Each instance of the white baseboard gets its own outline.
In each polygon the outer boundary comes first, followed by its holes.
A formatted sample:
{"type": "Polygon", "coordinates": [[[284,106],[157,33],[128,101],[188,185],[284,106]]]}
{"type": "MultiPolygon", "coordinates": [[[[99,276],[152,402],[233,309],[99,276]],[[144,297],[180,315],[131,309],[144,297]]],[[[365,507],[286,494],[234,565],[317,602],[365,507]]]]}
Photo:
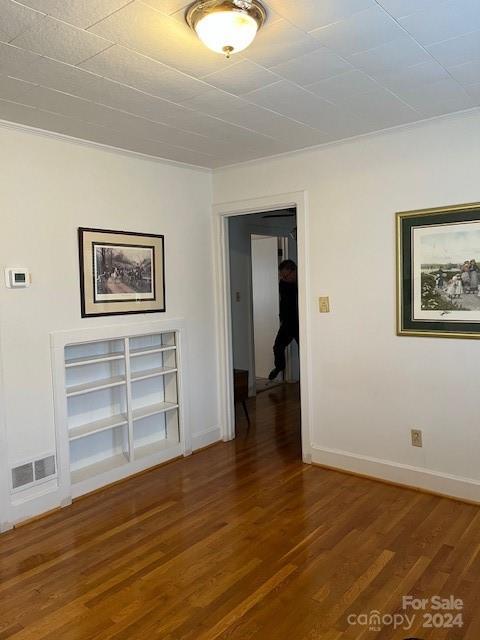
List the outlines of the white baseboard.
{"type": "Polygon", "coordinates": [[[480,481],[474,479],[457,476],[376,458],[355,454],[349,452],[312,445],[312,463],[393,483],[471,502],[480,503],[480,481]]]}
{"type": "Polygon", "coordinates": [[[196,434],[192,434],[192,450],[195,451],[215,443],[222,440],[220,427],[213,427],[209,429],[196,434]]]}

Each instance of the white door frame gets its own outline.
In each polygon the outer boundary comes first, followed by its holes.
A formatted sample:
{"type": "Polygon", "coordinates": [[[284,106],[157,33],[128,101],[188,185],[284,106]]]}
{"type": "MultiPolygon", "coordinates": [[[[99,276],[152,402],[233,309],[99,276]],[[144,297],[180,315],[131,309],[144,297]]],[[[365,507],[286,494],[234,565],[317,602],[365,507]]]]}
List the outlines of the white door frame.
{"type": "Polygon", "coordinates": [[[306,191],[299,191],[251,199],[215,204],[213,208],[214,219],[213,223],[216,276],[216,291],[218,366],[220,384],[219,395],[219,409],[223,441],[232,440],[235,436],[235,419],[233,389],[233,355],[232,338],[228,227],[228,217],[295,207],[297,215],[297,239],[298,261],[300,346],[302,456],[304,462],[311,463],[312,438],[311,433],[312,400],[311,383],[311,361],[309,344],[310,334],[310,295],[307,240],[308,236],[308,195],[306,191]]]}
{"type": "Polygon", "coordinates": [[[7,444],[7,440],[4,397],[3,376],[1,350],[1,343],[0,346],[0,533],[12,528],[10,508],[10,499],[7,444]]]}

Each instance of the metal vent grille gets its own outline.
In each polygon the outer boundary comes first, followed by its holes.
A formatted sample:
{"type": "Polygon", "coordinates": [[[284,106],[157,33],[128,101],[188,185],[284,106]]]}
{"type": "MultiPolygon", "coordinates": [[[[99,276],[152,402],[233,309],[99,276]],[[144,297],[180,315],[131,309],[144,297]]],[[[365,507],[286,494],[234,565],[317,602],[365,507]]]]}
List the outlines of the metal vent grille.
{"type": "Polygon", "coordinates": [[[25,486],[40,482],[56,475],[56,461],[54,453],[47,456],[46,457],[22,464],[11,469],[12,479],[12,490],[20,489],[25,486]]]}
{"type": "Polygon", "coordinates": [[[40,480],[50,476],[54,475],[56,470],[55,467],[55,457],[56,456],[52,455],[45,458],[35,461],[34,465],[35,475],[35,481],[40,480]]]}
{"type": "Polygon", "coordinates": [[[15,489],[30,483],[34,482],[33,463],[27,463],[12,469],[12,487],[15,489]]]}

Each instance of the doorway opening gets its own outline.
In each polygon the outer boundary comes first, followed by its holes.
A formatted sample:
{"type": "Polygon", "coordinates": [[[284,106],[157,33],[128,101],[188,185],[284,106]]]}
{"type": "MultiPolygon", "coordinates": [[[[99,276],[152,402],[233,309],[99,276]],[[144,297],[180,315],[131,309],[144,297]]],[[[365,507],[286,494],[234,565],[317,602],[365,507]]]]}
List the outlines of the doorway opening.
{"type": "MultiPolygon", "coordinates": [[[[237,407],[235,427],[240,426],[244,420],[248,429],[255,417],[258,395],[275,390],[276,395],[269,394],[268,398],[273,402],[289,398],[298,405],[299,395],[300,368],[298,340],[297,227],[296,206],[282,209],[231,216],[227,218],[227,236],[228,242],[232,364],[234,372],[234,400],[237,407]]],[[[267,397],[262,397],[262,404],[269,403],[267,397]]]]}

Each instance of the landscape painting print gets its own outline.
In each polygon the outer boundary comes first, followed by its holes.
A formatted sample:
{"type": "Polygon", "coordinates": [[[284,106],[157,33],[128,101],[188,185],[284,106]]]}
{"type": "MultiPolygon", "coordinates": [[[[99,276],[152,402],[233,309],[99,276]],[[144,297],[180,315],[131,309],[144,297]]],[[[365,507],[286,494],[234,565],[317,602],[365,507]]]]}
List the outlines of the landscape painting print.
{"type": "Polygon", "coordinates": [[[79,237],[81,308],[82,317],[124,314],[161,312],[165,311],[164,236],[155,234],[85,228],[79,228],[79,237]]]}
{"type": "Polygon", "coordinates": [[[480,338],[480,203],[397,213],[397,335],[475,338],[480,338]]]}
{"type": "Polygon", "coordinates": [[[140,300],[149,300],[155,298],[154,285],[154,248],[119,244],[118,245],[94,244],[94,279],[95,301],[104,301],[127,300],[133,301],[140,300]]]}
{"type": "Polygon", "coordinates": [[[480,321],[480,222],[470,222],[450,225],[443,225],[414,229],[414,318],[430,320],[428,319],[471,320],[480,321]]]}

